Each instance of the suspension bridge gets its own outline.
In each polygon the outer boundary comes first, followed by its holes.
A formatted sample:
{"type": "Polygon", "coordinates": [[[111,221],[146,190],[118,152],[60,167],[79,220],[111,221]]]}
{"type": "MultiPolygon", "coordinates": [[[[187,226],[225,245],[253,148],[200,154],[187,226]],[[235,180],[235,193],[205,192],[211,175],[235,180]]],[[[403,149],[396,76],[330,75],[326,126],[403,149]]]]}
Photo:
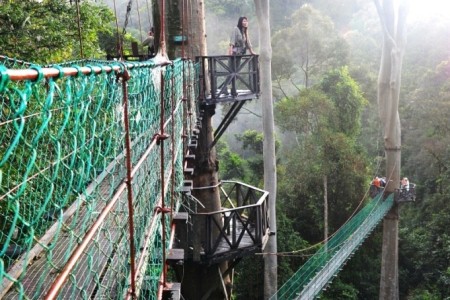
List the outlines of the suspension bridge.
{"type": "MultiPolygon", "coordinates": [[[[117,26],[118,45],[116,61],[86,59],[45,66],[0,56],[0,299],[207,299],[211,289],[220,289],[225,298],[231,299],[231,285],[225,284],[225,278],[232,278],[234,268],[243,257],[262,252],[271,233],[269,226],[269,193],[241,182],[221,181],[202,182],[199,168],[245,103],[259,96],[259,73],[258,56],[243,56],[238,58],[223,56],[196,57],[196,61],[185,59],[168,60],[165,55],[165,1],[159,8],[160,53],[149,61],[149,55],[139,55],[137,43],[131,44],[132,55],[125,55],[123,42],[131,12],[133,0],[128,0],[122,34],[117,26]],[[190,285],[186,281],[185,271],[193,267],[203,271],[212,265],[216,267],[214,276],[222,281],[214,287],[202,286],[196,297],[185,297],[190,285]],[[210,119],[219,103],[230,103],[229,109],[209,140],[210,119]],[[216,190],[220,205],[210,205],[209,193],[216,190]]],[[[272,299],[312,299],[318,296],[389,210],[395,202],[410,201],[414,196],[414,189],[389,195],[378,193],[273,295],[272,299]]],[[[185,57],[185,42],[198,43],[205,37],[204,28],[192,26],[197,22],[188,22],[196,11],[189,1],[182,1],[179,11],[181,26],[168,33],[168,41],[181,42],[180,56],[185,57]]],[[[80,15],[76,13],[78,32],[82,32],[80,15]]],[[[83,40],[79,34],[80,53],[83,58],[83,40]]],[[[142,25],[137,4],[138,25],[142,25]]],[[[150,11],[148,1],[146,5],[150,23],[150,11]]],[[[199,52],[190,50],[192,58],[199,52]]],[[[115,17],[118,24],[116,6],[114,2],[115,17]]]]}
{"type": "MultiPolygon", "coordinates": [[[[239,182],[220,182],[221,206],[219,210],[204,212],[201,201],[192,196],[193,190],[204,188],[193,184],[194,162],[201,154],[197,149],[199,137],[205,129],[202,119],[204,110],[221,102],[231,102],[231,108],[215,132],[211,148],[224,132],[245,101],[253,99],[259,94],[258,56],[244,56],[238,74],[228,62],[229,57],[200,57],[194,62],[186,59],[132,62],[93,60],[72,61],[56,65],[41,66],[1,56],[0,69],[0,285],[0,299],[181,299],[182,264],[187,261],[203,264],[232,262],[222,275],[230,274],[233,267],[242,257],[263,251],[270,232],[268,225],[268,192],[239,182]],[[225,90],[230,81],[238,81],[236,95],[229,95],[225,90]],[[166,270],[170,267],[176,273],[169,277],[166,270]]],[[[394,204],[394,195],[385,198],[381,192],[348,222],[274,295],[273,299],[312,299],[321,292],[394,204]]]]}

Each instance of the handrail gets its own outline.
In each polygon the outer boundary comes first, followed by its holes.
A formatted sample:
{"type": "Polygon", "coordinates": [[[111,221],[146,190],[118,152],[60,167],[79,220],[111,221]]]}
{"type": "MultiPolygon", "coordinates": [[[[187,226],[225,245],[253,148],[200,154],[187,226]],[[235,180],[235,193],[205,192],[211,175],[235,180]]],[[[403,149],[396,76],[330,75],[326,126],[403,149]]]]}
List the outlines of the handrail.
{"type": "Polygon", "coordinates": [[[212,102],[225,101],[237,98],[239,89],[243,91],[239,93],[239,96],[258,96],[260,92],[259,73],[259,55],[238,55],[236,56],[199,56],[195,58],[202,65],[201,69],[200,78],[203,82],[203,89],[200,93],[200,98],[208,102],[212,102]],[[232,91],[227,91],[230,85],[232,91]]]}
{"type": "MultiPolygon", "coordinates": [[[[268,192],[249,185],[233,181],[221,182],[229,185],[229,183],[233,184],[229,193],[225,193],[227,198],[231,198],[233,192],[237,194],[239,188],[246,187],[248,195],[251,190],[252,193],[259,192],[263,194],[253,203],[239,206],[232,208],[225,208],[217,211],[192,213],[190,215],[195,221],[192,223],[197,224],[203,223],[206,229],[203,233],[197,233],[197,237],[200,239],[204,253],[207,257],[214,256],[221,243],[226,243],[231,249],[235,249],[239,248],[245,235],[249,237],[252,243],[247,247],[262,246],[265,234],[267,234],[269,226],[268,219],[268,192]]],[[[243,201],[251,201],[256,199],[247,196],[243,201]]]]}

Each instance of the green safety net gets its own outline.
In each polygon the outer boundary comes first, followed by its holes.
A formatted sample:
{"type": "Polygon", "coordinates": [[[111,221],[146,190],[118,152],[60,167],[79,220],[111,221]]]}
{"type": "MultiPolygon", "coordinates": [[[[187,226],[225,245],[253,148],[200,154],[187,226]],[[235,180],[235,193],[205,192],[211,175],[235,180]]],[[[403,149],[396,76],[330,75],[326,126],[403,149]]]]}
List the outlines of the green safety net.
{"type": "Polygon", "coordinates": [[[123,299],[130,288],[131,262],[130,244],[135,245],[136,289],[139,299],[156,299],[163,265],[163,252],[169,246],[170,216],[167,212],[164,227],[159,207],[165,206],[176,212],[180,204],[183,175],[182,164],[187,142],[186,137],[195,124],[198,67],[188,60],[176,60],[166,67],[152,62],[124,62],[85,60],[49,66],[58,70],[60,75],[52,78],[44,76],[43,67],[0,56],[0,299],[42,299],[64,272],[68,271],[68,277],[56,294],[58,299],[123,299]],[[38,78],[33,80],[13,80],[8,76],[10,69],[29,69],[37,70],[38,78]],[[131,172],[130,191],[127,184],[126,118],[129,123],[131,172]],[[126,83],[127,91],[125,96],[123,81],[118,75],[127,69],[131,77],[126,83]],[[64,75],[66,68],[76,69],[75,75],[64,75]],[[125,119],[124,95],[128,100],[128,113],[125,119]],[[168,136],[165,140],[156,138],[162,133],[168,136]],[[135,227],[130,231],[130,217],[135,227]],[[84,75],[86,67],[92,71],[84,75]],[[129,208],[130,198],[133,211],[129,208]],[[134,240],[129,239],[133,232],[134,240]]]}
{"type": "Polygon", "coordinates": [[[0,64],[7,68],[12,69],[26,69],[30,67],[33,63],[28,62],[14,58],[10,58],[6,56],[2,55],[0,55],[0,64]]]}
{"type": "Polygon", "coordinates": [[[379,193],[376,197],[369,202],[352,218],[337,231],[329,241],[325,244],[288,280],[283,285],[271,299],[314,299],[333,278],[336,273],[340,270],[347,259],[349,258],[387,213],[392,206],[394,201],[393,193],[383,200],[383,193],[379,193]]]}

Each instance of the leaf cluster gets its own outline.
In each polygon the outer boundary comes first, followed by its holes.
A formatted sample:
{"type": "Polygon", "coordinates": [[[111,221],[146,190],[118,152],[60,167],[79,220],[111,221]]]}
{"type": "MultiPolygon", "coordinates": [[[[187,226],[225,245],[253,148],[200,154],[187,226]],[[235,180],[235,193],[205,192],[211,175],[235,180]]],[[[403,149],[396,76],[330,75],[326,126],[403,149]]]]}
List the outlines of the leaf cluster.
{"type": "Polygon", "coordinates": [[[273,57],[272,62],[273,66],[273,78],[278,81],[283,80],[289,81],[296,86],[309,86],[310,82],[314,82],[314,79],[320,78],[323,73],[334,68],[345,65],[348,60],[348,45],[342,37],[338,35],[330,18],[315,9],[310,5],[304,5],[292,15],[290,26],[279,30],[274,34],[272,39],[273,57]]]}
{"type": "Polygon", "coordinates": [[[275,118],[277,124],[284,132],[295,137],[295,144],[291,144],[282,161],[286,174],[280,179],[280,198],[285,208],[285,212],[291,219],[295,220],[296,228],[307,239],[314,241],[321,240],[322,221],[323,201],[323,177],[327,176],[328,196],[332,228],[337,229],[346,219],[361,199],[368,176],[368,162],[364,152],[357,142],[361,126],[360,120],[362,110],[366,102],[356,83],[349,75],[346,67],[327,72],[320,83],[309,89],[303,89],[296,97],[286,98],[276,103],[275,118]],[[303,207],[302,212],[294,208],[303,207]]]}
{"type": "Polygon", "coordinates": [[[0,6],[0,52],[6,56],[13,57],[36,63],[44,63],[57,62],[65,60],[73,60],[81,57],[80,43],[82,43],[85,57],[99,57],[102,53],[98,40],[98,33],[103,32],[111,32],[111,23],[113,15],[110,10],[103,6],[94,5],[84,0],[80,5],[80,20],[81,42],[78,30],[78,20],[76,6],[70,5],[67,1],[49,0],[44,1],[24,0],[22,1],[8,1],[0,6]]]}

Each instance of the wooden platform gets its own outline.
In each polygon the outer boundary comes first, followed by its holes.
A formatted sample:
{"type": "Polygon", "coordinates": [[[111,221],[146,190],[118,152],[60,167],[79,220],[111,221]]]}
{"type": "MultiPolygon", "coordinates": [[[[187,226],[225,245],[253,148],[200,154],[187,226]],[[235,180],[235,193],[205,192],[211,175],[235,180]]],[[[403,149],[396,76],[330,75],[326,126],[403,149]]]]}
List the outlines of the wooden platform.
{"type": "MultiPolygon", "coordinates": [[[[191,231],[190,245],[185,251],[185,259],[190,260],[194,260],[195,255],[195,251],[199,251],[200,259],[199,263],[212,264],[247,256],[262,252],[267,242],[269,235],[269,229],[263,221],[255,219],[254,222],[244,218],[226,219],[226,216],[219,228],[217,227],[216,239],[212,240],[202,237],[201,248],[197,250],[193,242],[194,238],[193,235],[199,233],[191,231]]],[[[211,234],[206,230],[205,237],[211,234]]]]}
{"type": "Polygon", "coordinates": [[[253,91],[247,90],[237,90],[237,94],[235,95],[230,94],[232,93],[220,93],[217,90],[217,94],[212,97],[211,95],[206,97],[205,100],[207,104],[225,103],[229,102],[244,101],[251,100],[255,99],[259,97],[259,94],[254,93],[253,91]]]}
{"type": "MultiPolygon", "coordinates": [[[[220,242],[215,252],[212,254],[205,256],[205,259],[210,263],[215,263],[219,262],[233,259],[237,257],[243,257],[251,255],[262,252],[267,242],[268,236],[268,229],[265,235],[264,233],[263,239],[261,243],[254,243],[255,231],[255,227],[250,227],[248,231],[244,231],[242,234],[241,240],[236,248],[228,243],[227,239],[232,239],[232,235],[228,234],[226,237],[222,237],[220,242]]],[[[239,223],[236,229],[239,233],[243,231],[243,225],[239,223]]],[[[230,232],[231,234],[232,229],[230,227],[230,232]]]]}

